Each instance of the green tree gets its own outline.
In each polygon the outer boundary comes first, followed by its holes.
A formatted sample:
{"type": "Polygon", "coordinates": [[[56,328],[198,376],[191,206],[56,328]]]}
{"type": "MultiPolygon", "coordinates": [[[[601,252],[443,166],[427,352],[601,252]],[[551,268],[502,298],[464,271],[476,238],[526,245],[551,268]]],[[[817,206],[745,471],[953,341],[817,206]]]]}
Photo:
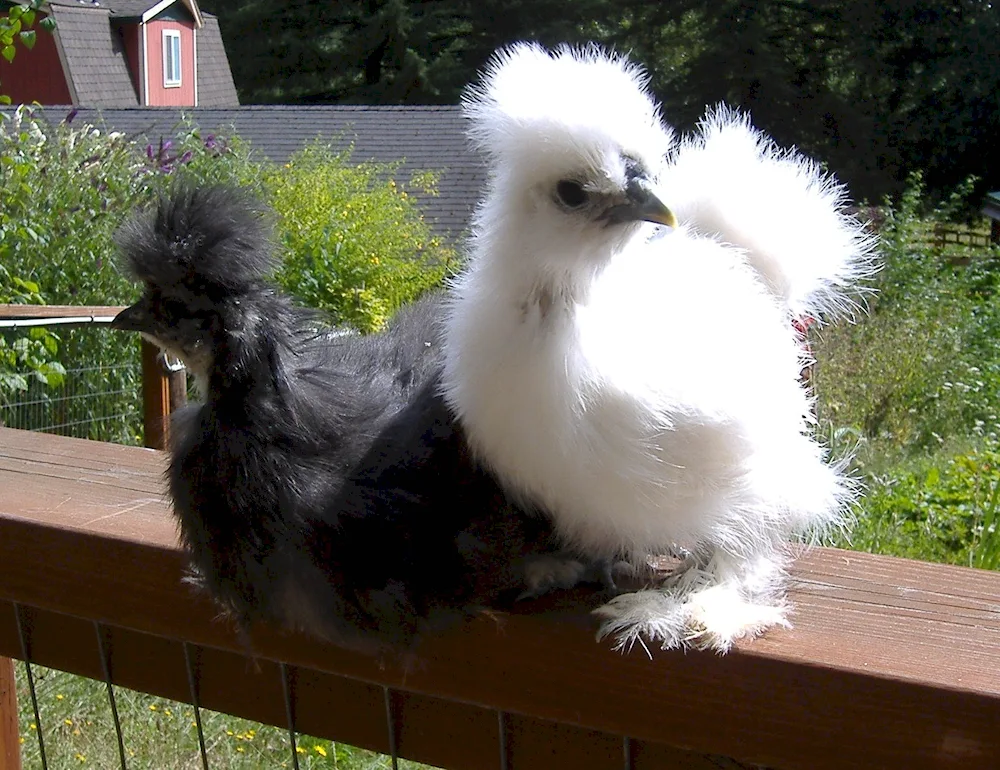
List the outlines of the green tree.
{"type": "MultiPolygon", "coordinates": [[[[0,54],[8,63],[13,61],[17,50],[17,42],[29,49],[33,48],[37,38],[37,34],[33,27],[39,9],[44,5],[44,0],[31,0],[27,2],[11,6],[6,13],[0,16],[0,54]]],[[[40,26],[50,32],[54,27],[54,20],[48,16],[40,21],[40,26]]],[[[11,100],[0,91],[0,104],[10,104],[11,100]]]]}
{"type": "Polygon", "coordinates": [[[219,14],[242,101],[249,103],[454,103],[496,47],[518,40],[536,40],[546,45],[595,41],[626,52],[647,66],[668,120],[683,131],[692,127],[708,104],[724,101],[752,112],[755,122],[784,145],[795,145],[826,162],[858,196],[873,200],[902,193],[908,173],[922,169],[931,192],[943,195],[971,174],[979,174],[989,186],[1000,185],[1000,60],[995,54],[1000,32],[1000,7],[988,0],[887,0],[881,3],[846,4],[839,0],[690,0],[656,3],[633,0],[436,0],[360,0],[319,4],[292,1],[278,10],[263,1],[205,0],[205,8],[219,14]]]}

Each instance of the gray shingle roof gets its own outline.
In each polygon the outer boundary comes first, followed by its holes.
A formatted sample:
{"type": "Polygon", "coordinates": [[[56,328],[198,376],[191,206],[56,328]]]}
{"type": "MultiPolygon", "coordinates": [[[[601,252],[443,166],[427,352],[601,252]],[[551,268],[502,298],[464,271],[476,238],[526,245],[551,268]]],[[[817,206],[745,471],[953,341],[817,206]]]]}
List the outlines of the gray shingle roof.
{"type": "MultiPolygon", "coordinates": [[[[486,174],[482,161],[467,145],[459,106],[287,106],[263,105],[231,108],[171,108],[81,109],[75,123],[86,122],[142,138],[143,143],[174,137],[182,116],[187,116],[205,133],[213,132],[225,136],[235,133],[250,143],[253,150],[275,162],[283,163],[307,142],[319,136],[343,148],[354,142],[354,160],[405,161],[396,177],[405,182],[415,170],[439,171],[438,196],[416,195],[427,220],[438,232],[457,239],[469,225],[471,214],[485,184],[486,174]]],[[[69,108],[49,107],[45,109],[55,122],[62,119],[69,108]]]]}
{"type": "Polygon", "coordinates": [[[84,4],[51,3],[51,13],[55,21],[59,43],[64,54],[73,93],[78,103],[83,105],[118,106],[138,105],[138,95],[130,75],[121,41],[111,28],[109,11],[105,8],[84,4]]]}
{"type": "Polygon", "coordinates": [[[148,10],[157,4],[158,0],[99,0],[100,5],[108,7],[111,12],[112,16],[119,18],[139,18],[148,10]]]}
{"type": "Polygon", "coordinates": [[[108,9],[112,18],[127,19],[139,18],[147,11],[157,5],[160,0],[49,0],[49,5],[94,9],[99,8],[108,9]]]}
{"type": "Polygon", "coordinates": [[[197,33],[198,75],[197,81],[199,105],[203,107],[235,107],[240,104],[225,49],[217,18],[207,13],[203,13],[204,25],[197,33]]]}
{"type": "MultiPolygon", "coordinates": [[[[112,26],[111,19],[137,18],[156,4],[156,0],[83,0],[52,0],[51,5],[59,41],[65,54],[70,79],[78,104],[89,107],[139,106],[139,96],[129,70],[120,38],[112,26]]],[[[204,24],[197,34],[198,68],[198,101],[201,106],[222,107],[238,106],[239,102],[225,50],[217,18],[203,13],[204,24]]]]}

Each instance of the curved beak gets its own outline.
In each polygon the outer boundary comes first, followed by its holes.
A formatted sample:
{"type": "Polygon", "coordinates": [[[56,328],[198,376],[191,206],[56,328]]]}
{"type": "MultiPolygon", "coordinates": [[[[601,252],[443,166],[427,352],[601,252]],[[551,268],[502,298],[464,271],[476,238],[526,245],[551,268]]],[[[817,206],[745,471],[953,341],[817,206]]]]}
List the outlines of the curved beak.
{"type": "Polygon", "coordinates": [[[646,221],[668,226],[675,229],[678,225],[677,219],[671,210],[659,199],[645,180],[641,178],[634,178],[629,180],[626,189],[626,202],[611,208],[605,213],[603,218],[610,224],[638,221],[646,221]]]}
{"type": "Polygon", "coordinates": [[[112,321],[110,325],[113,329],[125,331],[146,332],[150,332],[152,327],[151,319],[146,309],[143,300],[139,301],[121,311],[112,321]]]}

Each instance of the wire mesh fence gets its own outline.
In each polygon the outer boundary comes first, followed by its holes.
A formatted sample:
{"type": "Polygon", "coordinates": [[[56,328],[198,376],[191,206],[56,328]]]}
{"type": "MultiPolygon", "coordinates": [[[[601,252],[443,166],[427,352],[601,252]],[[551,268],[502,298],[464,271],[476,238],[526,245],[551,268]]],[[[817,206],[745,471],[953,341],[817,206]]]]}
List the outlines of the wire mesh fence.
{"type": "MultiPolygon", "coordinates": [[[[0,390],[0,426],[124,444],[140,444],[142,439],[141,371],[138,341],[111,331],[104,325],[90,324],[74,328],[64,326],[49,332],[57,346],[52,358],[59,361],[66,373],[56,377],[40,377],[29,371],[0,390]]],[[[18,340],[25,340],[26,329],[20,328],[2,328],[0,337],[9,349],[18,349],[18,340]]]]}
{"type": "MultiPolygon", "coordinates": [[[[51,768],[120,768],[119,734],[127,768],[131,770],[199,770],[205,767],[230,770],[258,770],[262,768],[293,768],[296,761],[300,770],[392,770],[393,757],[332,740],[296,734],[294,746],[290,743],[288,728],[262,724],[181,701],[114,686],[116,709],[120,716],[120,733],[116,734],[105,682],[34,664],[30,668],[39,708],[38,720],[33,712],[28,683],[28,665],[15,661],[20,710],[20,744],[23,769],[43,767],[51,768]]],[[[396,766],[402,770],[430,770],[430,766],[397,758],[396,766]]]]}

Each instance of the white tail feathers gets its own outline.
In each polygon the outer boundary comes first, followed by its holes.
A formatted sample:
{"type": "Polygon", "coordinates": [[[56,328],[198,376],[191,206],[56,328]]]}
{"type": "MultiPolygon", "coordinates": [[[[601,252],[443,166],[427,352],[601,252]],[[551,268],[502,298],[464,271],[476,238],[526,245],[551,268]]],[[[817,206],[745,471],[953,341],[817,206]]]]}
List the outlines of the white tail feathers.
{"type": "Polygon", "coordinates": [[[875,237],[846,210],[846,189],[816,163],[793,150],[783,150],[751,124],[748,117],[722,105],[708,111],[695,134],[684,139],[661,176],[663,194],[681,223],[746,251],[749,261],[794,318],[808,316],[820,321],[849,314],[858,306],[864,288],[857,283],[876,272],[875,237]]]}

